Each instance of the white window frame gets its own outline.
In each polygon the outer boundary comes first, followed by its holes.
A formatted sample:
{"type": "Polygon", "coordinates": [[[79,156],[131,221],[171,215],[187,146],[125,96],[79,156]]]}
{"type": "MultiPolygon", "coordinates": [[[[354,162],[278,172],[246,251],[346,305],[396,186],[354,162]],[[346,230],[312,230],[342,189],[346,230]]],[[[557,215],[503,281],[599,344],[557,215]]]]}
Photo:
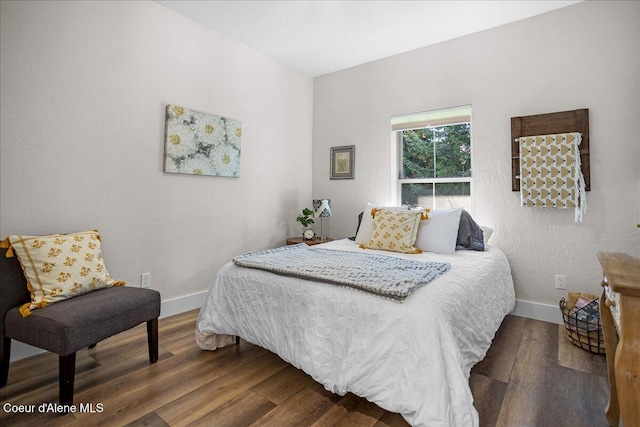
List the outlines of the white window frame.
{"type": "MultiPolygon", "coordinates": [[[[474,203],[473,156],[474,147],[473,140],[473,128],[471,116],[471,105],[456,107],[392,117],[391,122],[391,163],[391,198],[397,205],[401,205],[402,185],[407,183],[424,184],[453,183],[462,182],[469,183],[470,187],[471,208],[473,211],[474,203]],[[402,130],[422,129],[446,125],[454,125],[463,123],[471,123],[470,135],[471,167],[472,172],[470,177],[432,178],[415,178],[405,179],[401,178],[402,170],[402,130]]],[[[424,206],[433,209],[437,209],[435,190],[437,186],[433,185],[433,206],[424,206]]]]}

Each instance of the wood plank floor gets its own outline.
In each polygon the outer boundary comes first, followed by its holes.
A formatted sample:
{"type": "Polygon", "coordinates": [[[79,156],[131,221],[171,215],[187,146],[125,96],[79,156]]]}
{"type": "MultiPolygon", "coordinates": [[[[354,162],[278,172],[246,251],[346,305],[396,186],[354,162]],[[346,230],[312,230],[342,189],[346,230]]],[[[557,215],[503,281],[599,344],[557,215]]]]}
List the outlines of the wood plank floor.
{"type": "MultiPolygon", "coordinates": [[[[212,352],[202,351],[195,345],[194,334],[197,311],[192,311],[160,320],[160,356],[157,364],[148,365],[145,329],[143,325],[99,343],[97,347],[78,351],[75,404],[92,404],[93,412],[64,414],[38,413],[38,404],[58,402],[57,355],[46,353],[18,361],[11,365],[8,384],[0,390],[0,426],[36,425],[67,426],[107,425],[122,426],[364,426],[407,426],[403,418],[352,394],[341,396],[330,393],[304,373],[288,364],[270,352],[245,342],[212,352]],[[16,405],[35,405],[35,413],[18,414],[6,411],[5,403],[16,405]]],[[[508,315],[503,323],[485,359],[473,367],[470,383],[482,426],[607,426],[604,411],[608,397],[605,358],[579,349],[568,342],[562,326],[508,315]]]]}

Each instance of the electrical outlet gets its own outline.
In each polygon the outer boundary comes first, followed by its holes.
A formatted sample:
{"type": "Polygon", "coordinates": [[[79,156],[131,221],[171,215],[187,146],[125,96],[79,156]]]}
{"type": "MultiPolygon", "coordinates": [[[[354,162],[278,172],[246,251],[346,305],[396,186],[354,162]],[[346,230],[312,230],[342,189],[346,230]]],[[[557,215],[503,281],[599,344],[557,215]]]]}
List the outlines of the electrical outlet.
{"type": "Polygon", "coordinates": [[[556,274],[555,277],[555,285],[556,289],[561,289],[565,290],[566,288],[566,276],[564,275],[556,274]]]}
{"type": "Polygon", "coordinates": [[[145,288],[150,288],[151,280],[150,273],[143,273],[141,274],[140,283],[140,287],[145,288]]]}

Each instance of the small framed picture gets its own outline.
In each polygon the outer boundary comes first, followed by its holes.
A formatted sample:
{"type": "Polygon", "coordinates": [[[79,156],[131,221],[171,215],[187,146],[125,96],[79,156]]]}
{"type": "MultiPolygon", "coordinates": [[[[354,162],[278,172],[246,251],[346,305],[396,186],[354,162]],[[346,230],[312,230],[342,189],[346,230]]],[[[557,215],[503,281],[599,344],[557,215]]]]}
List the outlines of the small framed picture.
{"type": "Polygon", "coordinates": [[[355,145],[350,146],[332,147],[330,149],[330,162],[331,168],[330,175],[330,179],[354,179],[355,149],[355,145]]]}

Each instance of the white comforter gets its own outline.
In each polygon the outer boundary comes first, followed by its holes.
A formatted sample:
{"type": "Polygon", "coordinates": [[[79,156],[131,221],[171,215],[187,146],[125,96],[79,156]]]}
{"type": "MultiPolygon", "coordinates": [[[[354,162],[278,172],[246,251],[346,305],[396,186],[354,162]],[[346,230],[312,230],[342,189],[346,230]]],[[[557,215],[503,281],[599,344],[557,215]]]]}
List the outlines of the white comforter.
{"type": "MultiPolygon", "coordinates": [[[[332,392],[342,395],[351,392],[368,400],[387,410],[400,413],[410,424],[417,426],[478,426],[478,419],[468,381],[472,366],[484,357],[502,320],[514,308],[515,298],[512,278],[506,256],[494,246],[483,252],[459,251],[452,255],[423,254],[408,255],[377,251],[371,252],[422,260],[449,262],[452,267],[450,271],[418,290],[402,304],[351,289],[227,264],[221,268],[200,312],[196,333],[197,344],[204,349],[213,350],[233,342],[232,334],[276,353],[283,359],[306,372],[332,392]]],[[[346,239],[327,243],[323,247],[340,250],[363,251],[354,243],[346,239]]]]}

